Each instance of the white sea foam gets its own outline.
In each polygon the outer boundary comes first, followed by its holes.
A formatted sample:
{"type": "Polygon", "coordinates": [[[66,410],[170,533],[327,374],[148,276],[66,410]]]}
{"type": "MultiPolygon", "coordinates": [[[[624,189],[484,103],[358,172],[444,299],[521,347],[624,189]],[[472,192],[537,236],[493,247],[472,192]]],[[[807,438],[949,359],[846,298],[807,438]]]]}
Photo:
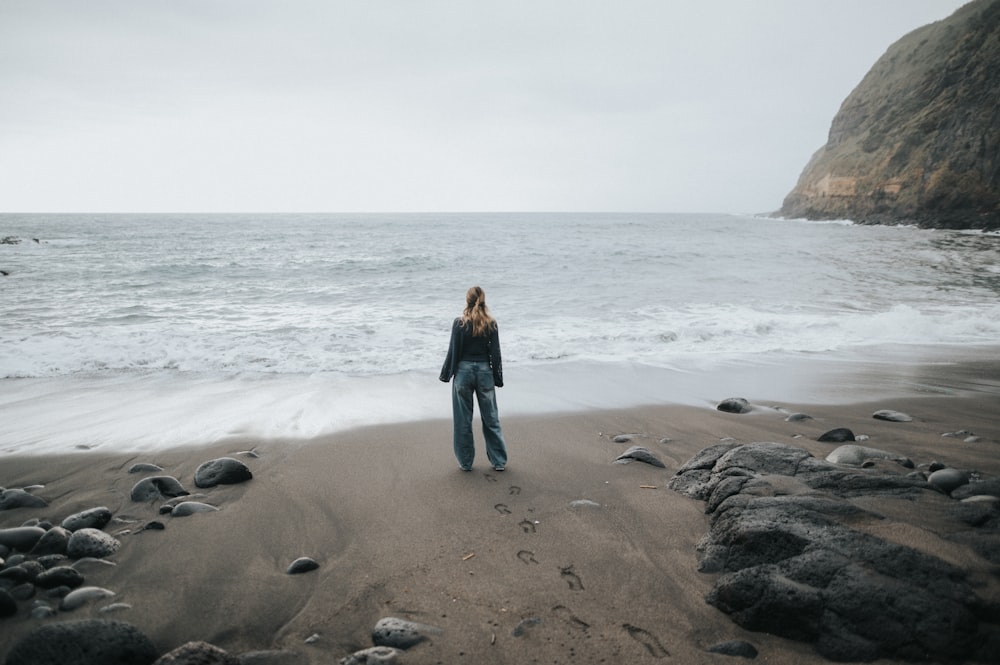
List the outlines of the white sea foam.
{"type": "Polygon", "coordinates": [[[434,380],[444,355],[451,318],[460,312],[465,288],[480,283],[499,321],[509,385],[504,391],[504,408],[525,411],[708,399],[696,376],[736,376],[743,363],[770,363],[774,357],[839,357],[877,346],[954,349],[1000,341],[1000,246],[995,235],[842,224],[817,224],[733,215],[451,215],[185,216],[0,216],[0,234],[42,241],[0,246],[0,288],[0,450],[33,450],[87,446],[148,447],[257,436],[306,438],[366,423],[448,416],[447,387],[434,380]],[[657,387],[664,382],[685,386],[686,393],[657,387]]]}

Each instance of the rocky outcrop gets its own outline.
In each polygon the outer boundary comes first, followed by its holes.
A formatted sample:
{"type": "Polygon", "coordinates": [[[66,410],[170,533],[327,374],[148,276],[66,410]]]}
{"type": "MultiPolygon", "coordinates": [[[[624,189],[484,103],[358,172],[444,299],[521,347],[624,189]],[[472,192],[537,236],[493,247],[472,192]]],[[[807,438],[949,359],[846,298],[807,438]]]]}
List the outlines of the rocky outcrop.
{"type": "MultiPolygon", "coordinates": [[[[902,466],[895,470],[849,468],[813,457],[807,450],[779,443],[762,442],[739,445],[717,445],[705,449],[683,465],[669,484],[671,489],[705,502],[712,526],[697,547],[698,571],[719,575],[706,599],[742,627],[809,643],[823,656],[834,661],[869,661],[881,658],[942,662],[995,662],[1000,649],[1000,607],[988,596],[980,597],[966,570],[918,549],[878,537],[865,526],[886,524],[890,518],[867,510],[851,499],[865,498],[869,506],[891,497],[941,507],[941,493],[921,475],[902,466]]],[[[947,538],[970,546],[972,551],[988,560],[1000,529],[1000,511],[994,502],[963,503],[957,500],[946,508],[955,516],[947,538]]]]}
{"type": "Polygon", "coordinates": [[[916,29],[892,45],[842,104],[831,125],[827,144],[815,153],[784,202],[780,214],[787,217],[818,219],[850,219],[864,223],[914,223],[926,227],[1000,229],[1000,78],[1000,4],[994,0],[974,0],[944,20],[916,29]]]}

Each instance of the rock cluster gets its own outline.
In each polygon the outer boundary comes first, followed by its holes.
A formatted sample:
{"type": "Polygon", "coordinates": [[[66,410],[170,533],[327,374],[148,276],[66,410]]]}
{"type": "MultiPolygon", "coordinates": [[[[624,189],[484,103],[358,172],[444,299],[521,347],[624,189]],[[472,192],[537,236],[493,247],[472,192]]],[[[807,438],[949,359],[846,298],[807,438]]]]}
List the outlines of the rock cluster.
{"type": "MultiPolygon", "coordinates": [[[[993,662],[1000,649],[1000,608],[978,596],[962,568],[920,551],[879,538],[855,527],[885,519],[857,506],[850,499],[860,497],[940,498],[942,490],[922,473],[900,466],[898,473],[840,465],[818,459],[806,450],[780,443],[720,444],[702,450],[679,469],[669,485],[675,490],[706,503],[706,513],[711,515],[711,529],[698,546],[699,571],[720,574],[707,600],[743,627],[812,643],[820,654],[834,661],[889,659],[993,662]]],[[[995,545],[1000,534],[1000,510],[995,498],[1000,492],[1000,481],[957,484],[951,491],[956,527],[954,539],[969,544],[980,554],[995,545]],[[958,500],[964,497],[980,497],[972,502],[958,500]]]]}
{"type": "Polygon", "coordinates": [[[419,644],[430,640],[432,635],[436,635],[442,632],[440,628],[394,617],[385,617],[377,622],[372,632],[372,639],[374,646],[358,651],[339,661],[341,665],[373,665],[377,663],[392,663],[397,661],[398,656],[408,649],[419,644]]]}
{"type": "MultiPolygon", "coordinates": [[[[131,527],[137,520],[115,518],[111,510],[102,505],[65,516],[59,523],[43,518],[29,519],[20,525],[0,529],[0,619],[25,612],[37,620],[50,620],[90,604],[100,603],[116,596],[115,591],[87,584],[79,565],[112,557],[123,545],[121,537],[149,530],[163,530],[163,522],[151,521],[144,525],[131,527]],[[104,530],[112,523],[121,527],[112,534],[104,530]]],[[[45,622],[13,646],[6,661],[7,665],[38,665],[44,663],[59,663],[72,665],[145,664],[169,665],[194,662],[237,663],[237,658],[205,643],[191,643],[161,658],[148,638],[129,623],[107,620],[45,622]]],[[[189,500],[190,494],[176,478],[164,474],[139,479],[129,495],[134,503],[162,502],[158,511],[177,517],[218,510],[215,505],[189,500]]],[[[231,458],[208,461],[200,466],[194,482],[200,487],[248,481],[253,475],[243,463],[231,458]]],[[[49,502],[29,491],[43,487],[19,489],[0,489],[0,511],[48,508],[49,502]]],[[[160,473],[162,469],[155,465],[135,465],[130,472],[160,473]]],[[[116,603],[101,610],[129,608],[128,604],[116,603]]]]}

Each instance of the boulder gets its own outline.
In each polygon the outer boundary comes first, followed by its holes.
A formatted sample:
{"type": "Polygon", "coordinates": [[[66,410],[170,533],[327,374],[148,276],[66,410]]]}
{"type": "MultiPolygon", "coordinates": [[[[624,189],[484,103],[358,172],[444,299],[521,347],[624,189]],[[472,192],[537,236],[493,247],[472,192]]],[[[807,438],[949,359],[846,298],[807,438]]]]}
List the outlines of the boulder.
{"type": "Polygon", "coordinates": [[[928,478],[928,482],[942,491],[949,494],[960,487],[969,483],[969,476],[966,472],[953,468],[948,467],[932,472],[928,478]]]}
{"type": "Polygon", "coordinates": [[[57,566],[40,573],[35,579],[34,584],[40,588],[45,589],[50,589],[63,586],[72,589],[82,586],[84,579],[83,575],[78,571],[70,566],[57,566]]]}
{"type": "Polygon", "coordinates": [[[199,466],[195,473],[195,485],[200,488],[208,488],[223,484],[237,484],[252,479],[252,474],[249,468],[241,461],[228,457],[224,457],[207,461],[199,466]]]}
{"type": "Polygon", "coordinates": [[[183,487],[177,479],[170,476],[155,476],[144,478],[136,483],[133,487],[130,494],[132,502],[144,502],[189,495],[188,491],[183,487]]]}
{"type": "Polygon", "coordinates": [[[44,529],[34,526],[26,526],[24,527],[13,527],[4,529],[0,529],[0,545],[8,547],[12,550],[26,552],[31,550],[38,542],[45,533],[44,529]]]}
{"type": "Polygon", "coordinates": [[[873,413],[873,418],[886,421],[895,422],[909,422],[914,419],[909,415],[898,411],[890,410],[880,410],[873,413]]]}
{"type": "MultiPolygon", "coordinates": [[[[710,470],[703,467],[718,451],[700,453],[675,476],[677,486],[699,489],[686,494],[702,498],[711,517],[710,529],[697,546],[698,571],[719,575],[706,599],[744,628],[808,642],[825,658],[838,661],[889,659],[941,661],[990,661],[1000,640],[1000,617],[989,600],[978,597],[963,568],[924,552],[878,537],[861,528],[866,522],[881,525],[889,518],[866,511],[850,499],[906,491],[913,497],[937,495],[928,482],[875,469],[844,468],[813,458],[807,451],[778,443],[755,443],[735,447],[718,456],[710,470]]],[[[949,538],[986,552],[996,550],[995,533],[982,530],[1000,520],[993,505],[964,505],[955,518],[980,526],[973,532],[957,533],[949,538]]]]}
{"type": "Polygon", "coordinates": [[[121,544],[116,538],[100,530],[89,528],[83,528],[73,533],[68,543],[67,552],[68,556],[75,559],[86,557],[102,558],[114,554],[120,548],[121,544]]]}
{"type": "Polygon", "coordinates": [[[41,625],[16,642],[8,653],[6,665],[128,665],[150,665],[157,659],[158,653],[152,642],[134,626],[125,622],[90,619],[41,625]]]}
{"type": "Polygon", "coordinates": [[[869,447],[851,444],[838,447],[826,456],[826,460],[830,463],[860,467],[868,460],[888,460],[896,462],[907,468],[914,468],[913,462],[904,456],[891,452],[869,447]]]}
{"type": "Polygon", "coordinates": [[[220,648],[202,641],[191,641],[165,654],[155,661],[154,665],[240,665],[240,659],[220,648]]]}
{"type": "Polygon", "coordinates": [[[68,543],[71,535],[70,531],[60,526],[56,526],[46,531],[40,538],[32,549],[31,554],[36,556],[55,555],[66,554],[68,547],[68,543]]]}
{"type": "Polygon", "coordinates": [[[653,453],[644,447],[638,446],[633,446],[629,448],[614,461],[617,463],[629,463],[633,461],[637,461],[646,463],[656,467],[665,468],[665,464],[653,453]]]}
{"type": "Polygon", "coordinates": [[[849,441],[855,441],[856,439],[855,435],[852,430],[845,428],[836,428],[823,433],[817,440],[820,442],[830,442],[841,443],[849,441]]]}
{"type": "Polygon", "coordinates": [[[1000,477],[996,477],[968,483],[951,491],[951,496],[956,499],[964,499],[976,496],[987,496],[1000,497],[1000,477]]]}
{"type": "Polygon", "coordinates": [[[35,508],[48,507],[48,502],[43,499],[21,489],[5,489],[0,494],[0,510],[6,510],[25,507],[35,508]]]}
{"type": "Polygon", "coordinates": [[[439,628],[394,617],[387,617],[378,621],[373,630],[372,636],[373,642],[376,646],[390,647],[405,650],[429,639],[429,635],[442,632],[439,628]]]}
{"type": "Polygon", "coordinates": [[[299,557],[290,564],[286,570],[286,573],[290,575],[300,574],[314,570],[319,569],[319,563],[309,557],[299,557]]]}
{"type": "Polygon", "coordinates": [[[397,662],[398,657],[404,652],[402,650],[390,647],[382,646],[376,646],[356,652],[349,656],[344,658],[339,661],[340,665],[388,665],[397,662]]]}
{"type": "Polygon", "coordinates": [[[111,521],[112,515],[111,511],[105,507],[98,507],[80,512],[65,518],[61,524],[63,528],[71,532],[84,528],[102,529],[111,521]]]}
{"type": "Polygon", "coordinates": [[[716,408],[717,410],[729,413],[740,414],[745,414],[751,412],[752,408],[748,401],[744,398],[727,398],[718,404],[716,408]]]}

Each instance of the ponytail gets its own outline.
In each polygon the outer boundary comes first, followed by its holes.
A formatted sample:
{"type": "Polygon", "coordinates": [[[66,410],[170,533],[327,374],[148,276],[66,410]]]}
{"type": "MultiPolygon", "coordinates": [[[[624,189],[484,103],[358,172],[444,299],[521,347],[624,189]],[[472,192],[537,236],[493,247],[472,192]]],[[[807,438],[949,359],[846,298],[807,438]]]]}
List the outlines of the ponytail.
{"type": "Polygon", "coordinates": [[[485,300],[485,295],[480,286],[474,286],[467,291],[466,298],[466,308],[464,309],[462,319],[463,323],[470,323],[473,336],[479,337],[485,336],[488,330],[496,326],[496,322],[489,313],[485,300]]]}

